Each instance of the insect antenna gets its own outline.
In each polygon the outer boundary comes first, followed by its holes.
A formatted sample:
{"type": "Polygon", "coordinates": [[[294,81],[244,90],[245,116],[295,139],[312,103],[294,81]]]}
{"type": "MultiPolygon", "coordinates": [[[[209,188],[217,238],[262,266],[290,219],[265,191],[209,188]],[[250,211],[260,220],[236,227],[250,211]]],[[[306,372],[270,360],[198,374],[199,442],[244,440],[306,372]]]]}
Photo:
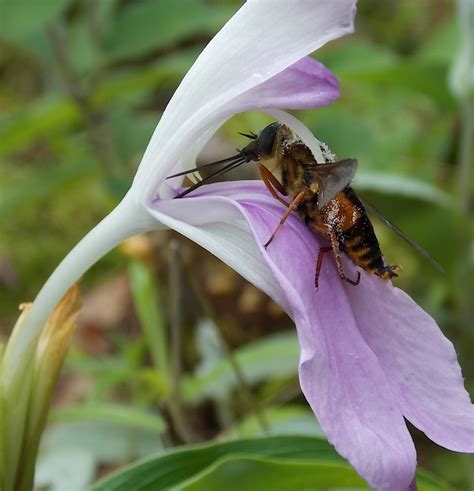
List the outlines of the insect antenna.
{"type": "Polygon", "coordinates": [[[217,161],[202,165],[201,166],[186,170],[166,177],[166,179],[168,179],[185,175],[207,168],[212,167],[216,165],[219,165],[234,161],[235,161],[244,157],[241,155],[243,154],[239,153],[235,155],[218,161],[217,161]]]}
{"type": "Polygon", "coordinates": [[[181,193],[175,196],[175,198],[181,198],[185,196],[196,189],[218,177],[236,168],[246,162],[248,161],[244,156],[238,155],[237,160],[234,156],[234,161],[229,163],[222,168],[214,172],[208,176],[197,183],[191,186],[181,193]]]}

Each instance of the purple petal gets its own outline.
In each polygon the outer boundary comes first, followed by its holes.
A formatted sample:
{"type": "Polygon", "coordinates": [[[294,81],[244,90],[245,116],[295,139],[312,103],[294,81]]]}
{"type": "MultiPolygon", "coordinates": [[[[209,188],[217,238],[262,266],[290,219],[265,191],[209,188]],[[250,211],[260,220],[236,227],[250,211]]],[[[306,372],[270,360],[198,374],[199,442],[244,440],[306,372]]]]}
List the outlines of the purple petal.
{"type": "MultiPolygon", "coordinates": [[[[206,207],[207,200],[211,200],[214,214],[213,219],[219,224],[219,211],[231,205],[241,212],[254,234],[260,252],[285,296],[287,309],[295,319],[301,349],[300,378],[303,391],[328,437],[341,455],[345,456],[370,485],[382,490],[407,490],[412,482],[416,465],[415,450],[396,399],[383,368],[361,334],[347,291],[355,287],[343,285],[336,272],[333,262],[329,257],[324,264],[320,280],[320,290],[316,293],[313,287],[315,259],[321,242],[297,217],[291,217],[266,252],[261,246],[268,238],[282,215],[283,207],[268,196],[261,183],[224,183],[206,187],[206,194],[215,193],[229,197],[198,197],[170,202],[163,201],[155,203],[151,212],[160,216],[169,215],[183,222],[191,220],[197,208],[206,207]]],[[[204,242],[202,237],[189,233],[190,238],[199,242],[212,252],[222,256],[218,246],[204,242]]],[[[246,259],[233,258],[233,267],[245,276],[246,259]]],[[[361,282],[374,281],[364,274],[361,282]]],[[[227,214],[221,219],[232,225],[227,214]]],[[[347,266],[349,274],[355,275],[354,269],[347,266]]],[[[207,224],[208,231],[214,224],[207,224]]]]}
{"type": "Polygon", "coordinates": [[[339,83],[335,76],[323,65],[310,57],[305,57],[265,82],[253,88],[232,102],[241,110],[274,108],[297,109],[314,108],[328,105],[339,96],[339,83]]]}
{"type": "Polygon", "coordinates": [[[466,452],[474,452],[474,408],[464,387],[463,379],[454,348],[450,341],[446,339],[433,319],[425,312],[404,292],[385,282],[369,282],[364,289],[355,288],[348,292],[361,333],[379,360],[384,369],[396,395],[401,409],[406,418],[438,444],[455,451],[466,452]],[[378,302],[370,302],[376,295],[378,302]]]}

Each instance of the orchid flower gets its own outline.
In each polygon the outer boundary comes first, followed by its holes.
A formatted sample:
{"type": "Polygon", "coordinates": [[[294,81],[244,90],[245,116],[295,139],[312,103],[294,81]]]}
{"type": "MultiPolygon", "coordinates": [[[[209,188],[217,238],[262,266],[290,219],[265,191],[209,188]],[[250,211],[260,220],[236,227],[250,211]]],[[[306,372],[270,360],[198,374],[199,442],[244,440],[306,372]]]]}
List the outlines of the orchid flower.
{"type": "MultiPolygon", "coordinates": [[[[404,417],[437,443],[455,451],[474,452],[474,408],[466,391],[454,349],[435,323],[408,295],[379,278],[363,273],[358,287],[342,283],[331,260],[324,265],[317,294],[313,287],[314,261],[323,240],[312,232],[295,215],[289,219],[267,251],[263,246],[285,210],[258,181],[232,182],[206,185],[184,199],[173,199],[181,185],[181,178],[164,181],[168,175],[194,167],[197,154],[224,121],[242,110],[261,109],[292,128],[321,162],[320,144],[300,122],[280,109],[300,109],[330,104],[339,94],[338,82],[327,69],[307,55],[333,39],[352,32],[356,0],[249,0],[210,42],[181,83],[160,120],[142,160],[130,191],[117,208],[83,239],[62,262],[38,294],[11,358],[6,384],[19,383],[26,353],[31,352],[46,318],[70,285],[105,253],[134,233],[171,227],[210,251],[284,307],[296,324],[301,351],[299,373],[302,390],[331,443],[375,489],[397,491],[412,488],[416,463],[416,453],[404,417]]],[[[354,271],[352,263],[345,257],[345,270],[354,271]]]]}

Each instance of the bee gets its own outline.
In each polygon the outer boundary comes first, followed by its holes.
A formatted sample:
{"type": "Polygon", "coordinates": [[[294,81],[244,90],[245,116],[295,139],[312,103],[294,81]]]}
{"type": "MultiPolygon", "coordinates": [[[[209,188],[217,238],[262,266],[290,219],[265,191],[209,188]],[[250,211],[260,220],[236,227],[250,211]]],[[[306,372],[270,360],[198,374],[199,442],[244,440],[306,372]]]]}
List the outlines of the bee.
{"type": "MultiPolygon", "coordinates": [[[[384,280],[389,280],[397,276],[402,266],[386,264],[372,224],[363,202],[349,185],[356,172],[357,160],[352,158],[341,160],[337,160],[327,146],[321,142],[321,149],[325,162],[319,164],[311,151],[287,125],[275,122],[265,127],[259,135],[240,133],[252,141],[234,156],[193,169],[169,176],[169,178],[180,176],[208,167],[219,166],[219,169],[176,196],[177,198],[184,197],[195,189],[246,162],[257,162],[260,176],[271,195],[285,206],[286,210],[269,239],[263,245],[267,249],[292,212],[297,213],[310,230],[326,238],[329,245],[320,248],[316,260],[314,284],[317,291],[324,255],[328,252],[332,252],[338,273],[341,279],[355,286],[360,283],[360,271],[355,279],[347,277],[341,259],[341,253],[346,254],[354,264],[370,274],[374,274],[384,280]]],[[[366,203],[371,210],[379,215],[381,219],[419,252],[433,262],[439,268],[443,269],[424,249],[409,238],[371,206],[366,203]]]]}

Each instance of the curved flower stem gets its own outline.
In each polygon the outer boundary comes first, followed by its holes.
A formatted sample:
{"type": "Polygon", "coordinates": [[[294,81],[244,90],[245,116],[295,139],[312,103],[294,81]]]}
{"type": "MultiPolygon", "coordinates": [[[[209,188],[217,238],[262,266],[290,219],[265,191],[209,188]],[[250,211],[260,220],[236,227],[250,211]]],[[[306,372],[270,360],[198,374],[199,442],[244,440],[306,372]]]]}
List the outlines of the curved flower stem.
{"type": "Polygon", "coordinates": [[[68,289],[79,277],[108,252],[124,240],[138,233],[158,228],[156,220],[152,219],[133,197],[127,195],[121,203],[78,243],[57,267],[40,291],[33,304],[23,327],[16,338],[14,343],[11,343],[5,354],[4,367],[9,367],[4,373],[3,384],[6,391],[17,383],[21,383],[21,376],[26,365],[31,361],[37,340],[46,321],[53,310],[68,289]]]}
{"type": "Polygon", "coordinates": [[[254,414],[256,421],[260,428],[263,434],[270,434],[270,427],[265,415],[264,410],[256,399],[239,363],[228,343],[215,313],[205,295],[204,295],[191,266],[188,261],[183,264],[187,273],[187,277],[194,294],[199,302],[205,314],[214,324],[217,328],[217,332],[226,357],[233,371],[239,385],[240,391],[244,399],[248,409],[254,414]]]}
{"type": "Polygon", "coordinates": [[[178,436],[183,443],[188,443],[198,440],[192,429],[188,424],[183,414],[181,394],[182,366],[182,299],[183,301],[180,281],[181,273],[181,258],[179,244],[176,240],[172,240],[169,246],[168,253],[169,260],[168,269],[170,309],[169,307],[170,337],[171,371],[173,383],[171,394],[168,403],[169,413],[174,425],[174,428],[178,436]]]}

